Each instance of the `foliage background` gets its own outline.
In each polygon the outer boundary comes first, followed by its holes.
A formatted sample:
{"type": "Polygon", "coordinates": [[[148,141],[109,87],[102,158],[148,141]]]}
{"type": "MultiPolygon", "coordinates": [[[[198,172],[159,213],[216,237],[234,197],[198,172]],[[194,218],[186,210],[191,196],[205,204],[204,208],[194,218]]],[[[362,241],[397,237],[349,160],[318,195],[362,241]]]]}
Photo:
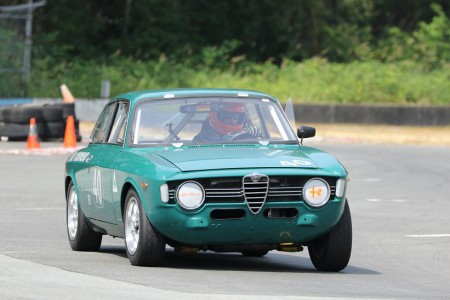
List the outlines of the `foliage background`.
{"type": "MultiPolygon", "coordinates": [[[[110,79],[113,95],[130,90],[184,87],[227,87],[256,89],[271,93],[282,100],[290,97],[299,102],[382,103],[450,104],[450,0],[371,0],[228,0],[220,1],[198,0],[48,0],[46,6],[35,11],[32,77],[28,92],[32,97],[59,97],[58,85],[66,83],[77,97],[95,98],[99,97],[101,80],[110,79]]],[[[12,92],[11,85],[0,84],[0,96],[12,92]]],[[[24,3],[19,0],[2,0],[6,4],[24,3]]]]}

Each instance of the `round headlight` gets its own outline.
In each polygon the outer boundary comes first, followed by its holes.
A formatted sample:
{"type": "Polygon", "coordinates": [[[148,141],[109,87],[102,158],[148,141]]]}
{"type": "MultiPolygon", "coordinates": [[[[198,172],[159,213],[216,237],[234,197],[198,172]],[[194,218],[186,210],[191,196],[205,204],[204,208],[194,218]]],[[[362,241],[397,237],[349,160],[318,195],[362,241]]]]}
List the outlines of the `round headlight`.
{"type": "Polygon", "coordinates": [[[330,189],[329,185],[325,180],[318,178],[312,178],[304,185],[303,190],[303,197],[306,202],[310,205],[314,207],[319,207],[325,205],[329,199],[330,195],[330,189]]]}
{"type": "Polygon", "coordinates": [[[189,181],[182,183],[179,187],[177,191],[177,199],[179,203],[183,208],[191,210],[195,209],[199,207],[203,204],[204,198],[205,193],[203,187],[198,183],[194,181],[189,181]]]}

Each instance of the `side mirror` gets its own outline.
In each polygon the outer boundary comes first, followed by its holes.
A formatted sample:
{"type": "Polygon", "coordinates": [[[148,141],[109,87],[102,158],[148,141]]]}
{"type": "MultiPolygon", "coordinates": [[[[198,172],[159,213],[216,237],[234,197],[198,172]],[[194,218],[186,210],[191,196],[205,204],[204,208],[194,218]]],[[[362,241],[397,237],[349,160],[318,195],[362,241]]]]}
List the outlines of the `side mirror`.
{"type": "Polygon", "coordinates": [[[305,138],[309,138],[314,137],[316,133],[316,129],[314,127],[306,126],[302,126],[297,129],[297,135],[301,140],[301,144],[303,143],[303,139],[305,138]]]}

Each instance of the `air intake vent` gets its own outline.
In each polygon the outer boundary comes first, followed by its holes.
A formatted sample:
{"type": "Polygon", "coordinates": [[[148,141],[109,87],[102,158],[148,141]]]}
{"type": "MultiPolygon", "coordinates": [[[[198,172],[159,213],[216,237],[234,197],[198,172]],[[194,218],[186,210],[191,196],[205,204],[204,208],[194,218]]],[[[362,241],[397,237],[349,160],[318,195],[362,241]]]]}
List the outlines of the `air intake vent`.
{"type": "Polygon", "coordinates": [[[243,177],[243,190],[245,199],[248,207],[253,214],[257,214],[261,209],[265,202],[267,197],[269,185],[269,180],[268,176],[260,174],[254,173],[253,174],[247,175],[243,177]]]}

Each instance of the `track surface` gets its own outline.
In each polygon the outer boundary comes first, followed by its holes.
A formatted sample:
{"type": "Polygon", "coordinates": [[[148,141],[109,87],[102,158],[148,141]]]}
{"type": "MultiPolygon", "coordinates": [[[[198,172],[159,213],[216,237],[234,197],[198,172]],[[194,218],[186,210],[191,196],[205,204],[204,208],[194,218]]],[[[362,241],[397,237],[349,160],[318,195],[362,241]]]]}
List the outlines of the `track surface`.
{"type": "MultiPolygon", "coordinates": [[[[103,299],[167,299],[172,296],[187,299],[300,299],[337,297],[342,298],[448,299],[450,292],[450,195],[450,149],[445,147],[365,145],[349,144],[334,145],[318,143],[314,145],[335,155],[348,169],[351,179],[348,189],[348,196],[353,220],[354,240],[353,251],[349,266],[341,273],[321,273],[314,270],[306,250],[298,254],[272,252],[263,258],[246,258],[237,254],[200,253],[196,255],[176,254],[168,247],[164,266],[156,268],[140,268],[129,265],[122,239],[105,238],[99,253],[71,252],[66,236],[63,179],[64,163],[69,154],[54,154],[49,156],[0,154],[0,299],[74,299],[78,298],[103,299]]],[[[0,149],[25,147],[23,143],[0,143],[0,149]]]]}

